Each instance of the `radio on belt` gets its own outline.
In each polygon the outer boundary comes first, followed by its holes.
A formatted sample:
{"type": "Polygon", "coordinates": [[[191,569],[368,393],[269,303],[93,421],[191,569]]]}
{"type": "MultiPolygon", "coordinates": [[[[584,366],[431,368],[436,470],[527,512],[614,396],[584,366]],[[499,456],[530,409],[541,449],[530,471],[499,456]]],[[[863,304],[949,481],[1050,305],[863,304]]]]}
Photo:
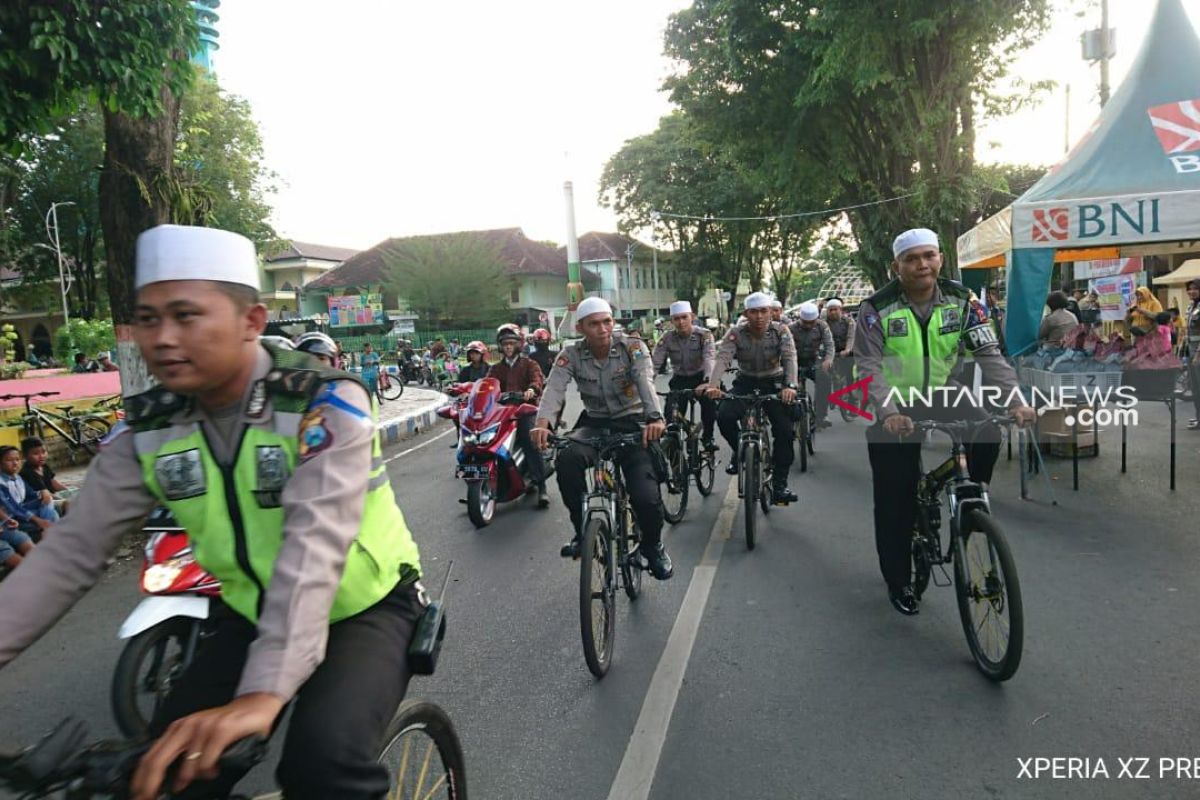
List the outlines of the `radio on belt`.
{"type": "Polygon", "coordinates": [[[443,640],[446,632],[445,597],[453,566],[452,560],[448,566],[439,598],[430,602],[419,619],[407,652],[407,659],[410,671],[416,675],[434,675],[443,640]]]}

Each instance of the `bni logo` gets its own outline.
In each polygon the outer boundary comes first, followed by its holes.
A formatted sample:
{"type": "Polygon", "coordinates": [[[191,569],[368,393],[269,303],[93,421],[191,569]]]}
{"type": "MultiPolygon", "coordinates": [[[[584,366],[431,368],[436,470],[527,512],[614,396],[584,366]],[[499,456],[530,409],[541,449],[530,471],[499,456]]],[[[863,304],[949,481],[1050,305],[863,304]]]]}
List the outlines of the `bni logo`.
{"type": "Polygon", "coordinates": [[[1165,153],[1169,155],[1200,150],[1200,105],[1200,99],[1165,104],[1147,109],[1152,125],[1165,153]]]}
{"type": "Polygon", "coordinates": [[[1031,235],[1032,241],[1057,241],[1066,240],[1069,236],[1069,209],[1062,207],[1046,209],[1034,209],[1031,235]]]}

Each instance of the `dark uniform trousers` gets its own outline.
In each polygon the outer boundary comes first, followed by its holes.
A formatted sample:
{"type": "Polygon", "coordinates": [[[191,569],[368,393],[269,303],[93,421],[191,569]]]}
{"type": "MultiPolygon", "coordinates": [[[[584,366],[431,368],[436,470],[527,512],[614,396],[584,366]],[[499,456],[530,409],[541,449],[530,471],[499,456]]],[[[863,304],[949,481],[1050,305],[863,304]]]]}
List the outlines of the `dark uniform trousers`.
{"type": "MultiPolygon", "coordinates": [[[[625,449],[619,462],[633,511],[642,535],[643,544],[651,548],[660,542],[663,523],[663,514],[658,481],[650,452],[644,447],[625,449]]],[[[596,454],[595,449],[576,442],[560,452],[555,460],[558,486],[576,532],[581,534],[584,515],[582,504],[587,489],[586,470],[595,464],[596,454]]],[[[610,420],[589,418],[585,412],[573,432],[585,437],[596,436],[602,429],[618,433],[632,433],[641,430],[641,425],[632,420],[610,420]]]]}
{"type": "MultiPolygon", "coordinates": [[[[296,695],[276,777],[287,800],[380,800],[388,795],[390,778],[388,772],[377,760],[387,726],[404,697],[411,676],[407,661],[407,648],[423,609],[415,584],[398,585],[390,594],[367,610],[330,626],[325,658],[296,695]]],[[[157,739],[174,719],[229,703],[234,697],[250,647],[257,634],[255,625],[218,602],[214,604],[214,633],[202,640],[196,656],[151,723],[151,734],[157,739]]],[[[226,798],[240,775],[224,775],[209,784],[203,797],[226,798]]]]}
{"type": "Polygon", "coordinates": [[[813,380],[815,388],[811,395],[815,417],[820,421],[827,417],[829,402],[828,397],[832,390],[832,378],[831,373],[821,369],[820,362],[808,363],[799,362],[798,367],[799,378],[803,381],[813,380]]]}
{"type": "MultiPolygon", "coordinates": [[[[773,466],[775,478],[785,480],[794,458],[793,445],[794,431],[791,407],[778,401],[766,403],[763,408],[772,426],[773,448],[773,466]]],[[[738,456],[739,423],[745,411],[745,403],[734,400],[724,400],[720,406],[717,422],[722,435],[730,446],[735,460],[738,456]]],[[[754,378],[739,375],[733,382],[731,391],[735,394],[750,394],[757,390],[763,393],[777,393],[783,385],[783,378],[754,378]]]]}
{"type": "MultiPolygon", "coordinates": [[[[867,428],[868,455],[872,472],[876,546],[882,575],[890,588],[899,589],[911,583],[911,542],[916,514],[916,491],[921,472],[921,452],[922,434],[916,433],[903,439],[887,433],[880,423],[867,428]]],[[[1000,430],[994,426],[986,426],[976,431],[975,441],[967,440],[968,467],[971,479],[978,482],[990,482],[994,466],[1000,451],[1000,430]]],[[[984,410],[971,407],[955,409],[921,409],[919,416],[913,409],[907,414],[914,418],[948,421],[986,416],[984,410]]],[[[930,469],[949,455],[949,437],[935,432],[930,439],[935,449],[930,453],[935,463],[926,463],[926,469],[930,469]]]]}
{"type": "MultiPolygon", "coordinates": [[[[700,404],[703,435],[704,439],[712,439],[715,421],[717,415],[715,402],[709,398],[697,398],[700,404]]],[[[705,382],[703,374],[697,374],[690,376],[681,376],[677,375],[671,378],[668,385],[672,391],[688,389],[694,390],[698,386],[705,382]]],[[[668,409],[667,418],[670,419],[670,409],[668,409]]]]}

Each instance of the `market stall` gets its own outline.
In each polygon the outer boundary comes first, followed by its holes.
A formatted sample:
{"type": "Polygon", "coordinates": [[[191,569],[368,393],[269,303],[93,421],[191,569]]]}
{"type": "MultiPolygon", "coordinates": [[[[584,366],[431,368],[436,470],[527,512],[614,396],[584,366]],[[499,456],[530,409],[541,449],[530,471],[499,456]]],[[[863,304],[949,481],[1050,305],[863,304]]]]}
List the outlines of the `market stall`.
{"type": "MultiPolygon", "coordinates": [[[[1067,157],[1010,206],[957,239],[958,261],[964,270],[1006,267],[1007,303],[1004,333],[1010,355],[1032,354],[1038,347],[1038,330],[1055,263],[1122,259],[1151,244],[1200,240],[1200,43],[1179,0],[1159,0],[1146,38],[1128,75],[1093,125],[1067,157]]],[[[1130,361],[1097,370],[1059,362],[1058,369],[1041,370],[1046,375],[1025,374],[1031,385],[1060,390],[1090,372],[1099,380],[1139,386],[1139,400],[1160,399],[1173,404],[1173,398],[1159,398],[1155,390],[1167,376],[1128,376],[1130,361]]],[[[1118,273],[1113,284],[1119,295],[1126,285],[1118,273]]],[[[1172,407],[1172,476],[1174,471],[1174,415],[1172,407]]],[[[1161,363],[1146,358],[1142,362],[1155,368],[1161,363]]]]}

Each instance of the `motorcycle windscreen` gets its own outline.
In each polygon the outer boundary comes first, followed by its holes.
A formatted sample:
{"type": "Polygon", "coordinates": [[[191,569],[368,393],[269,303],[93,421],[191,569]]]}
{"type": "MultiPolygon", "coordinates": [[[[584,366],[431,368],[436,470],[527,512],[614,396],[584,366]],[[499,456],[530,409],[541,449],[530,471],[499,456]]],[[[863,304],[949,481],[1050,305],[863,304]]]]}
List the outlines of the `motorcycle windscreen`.
{"type": "Polygon", "coordinates": [[[500,384],[497,379],[489,377],[481,379],[474,384],[468,396],[465,415],[459,415],[462,423],[474,423],[473,427],[487,420],[498,402],[500,391],[500,384]]]}

